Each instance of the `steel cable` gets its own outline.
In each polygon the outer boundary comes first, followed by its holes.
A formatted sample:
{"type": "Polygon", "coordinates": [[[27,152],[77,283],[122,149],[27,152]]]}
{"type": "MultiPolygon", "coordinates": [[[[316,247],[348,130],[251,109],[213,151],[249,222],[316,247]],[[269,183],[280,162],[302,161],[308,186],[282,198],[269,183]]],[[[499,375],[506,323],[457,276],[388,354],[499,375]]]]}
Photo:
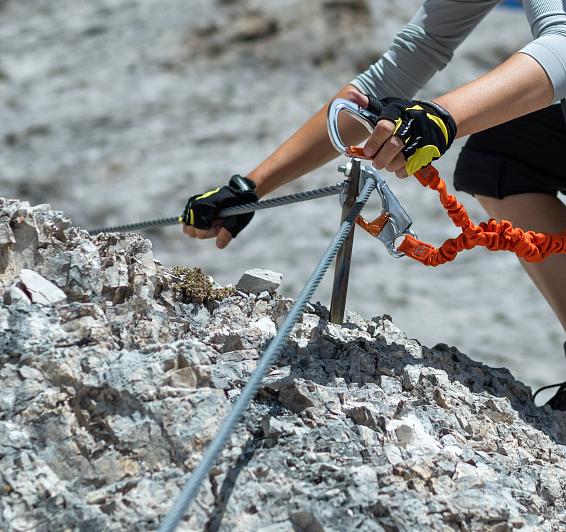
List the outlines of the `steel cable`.
{"type": "Polygon", "coordinates": [[[264,377],[268,370],[276,361],[287,339],[305,307],[310,300],[353,227],[356,218],[365,205],[376,186],[374,178],[367,178],[360,194],[349,215],[341,225],[298,297],[281,328],[264,353],[237,401],[234,405],[207,449],[201,461],[192,473],[172,508],[166,516],[158,532],[170,532],[174,531],[183,518],[189,506],[195,499],[202,484],[241,417],[255,396],[264,377]]]}
{"type": "MultiPolygon", "coordinates": [[[[339,194],[343,189],[344,182],[335,185],[273,198],[266,200],[227,208],[220,211],[219,217],[223,218],[228,216],[242,214],[255,211],[324,197],[339,194]]],[[[126,232],[144,229],[181,224],[180,217],[165,218],[145,221],[129,224],[108,227],[88,229],[89,234],[95,234],[113,232],[126,232]]]]}

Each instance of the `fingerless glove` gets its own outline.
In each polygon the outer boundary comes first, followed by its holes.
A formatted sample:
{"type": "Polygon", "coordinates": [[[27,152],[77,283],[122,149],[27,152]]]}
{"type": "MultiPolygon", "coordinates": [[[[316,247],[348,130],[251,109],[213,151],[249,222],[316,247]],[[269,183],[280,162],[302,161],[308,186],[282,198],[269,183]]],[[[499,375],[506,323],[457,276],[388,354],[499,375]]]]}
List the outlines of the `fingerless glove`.
{"type": "MultiPolygon", "coordinates": [[[[203,194],[191,196],[188,200],[182,215],[183,223],[198,229],[209,229],[215,220],[219,219],[219,213],[226,208],[258,201],[254,182],[248,178],[238,175],[234,175],[226,186],[211,190],[203,194]]],[[[222,225],[235,237],[247,226],[255,214],[251,212],[227,217],[223,219],[222,225]]]]}
{"type": "Polygon", "coordinates": [[[442,156],[451,145],[456,135],[457,129],[455,122],[450,113],[439,105],[429,101],[409,100],[391,97],[378,100],[372,97],[367,109],[379,115],[379,119],[387,119],[394,123],[395,127],[393,135],[398,137],[403,141],[404,145],[402,152],[406,160],[405,169],[410,176],[423,167],[442,156]]]}

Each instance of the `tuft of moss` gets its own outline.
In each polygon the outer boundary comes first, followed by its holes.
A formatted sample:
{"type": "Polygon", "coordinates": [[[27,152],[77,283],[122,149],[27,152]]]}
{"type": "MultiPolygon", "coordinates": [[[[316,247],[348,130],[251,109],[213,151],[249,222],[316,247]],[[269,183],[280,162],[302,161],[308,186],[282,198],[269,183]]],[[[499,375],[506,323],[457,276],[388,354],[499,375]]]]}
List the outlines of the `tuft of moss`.
{"type": "Polygon", "coordinates": [[[172,271],[174,276],[180,279],[172,284],[178,300],[184,303],[197,303],[201,304],[210,301],[218,301],[230,296],[234,293],[235,289],[230,287],[222,288],[215,288],[209,277],[205,275],[201,269],[196,267],[192,268],[188,268],[183,266],[175,266],[172,271]]]}

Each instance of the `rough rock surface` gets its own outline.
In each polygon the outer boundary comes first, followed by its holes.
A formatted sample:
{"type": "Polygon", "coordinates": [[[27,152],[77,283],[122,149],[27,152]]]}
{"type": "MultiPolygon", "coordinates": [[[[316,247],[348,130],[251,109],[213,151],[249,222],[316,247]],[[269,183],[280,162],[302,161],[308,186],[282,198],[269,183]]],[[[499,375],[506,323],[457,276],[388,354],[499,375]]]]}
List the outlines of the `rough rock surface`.
{"type": "MultiPolygon", "coordinates": [[[[179,215],[188,197],[223,184],[235,173],[247,175],[340,88],[388,49],[397,30],[410,19],[423,0],[27,0],[0,0],[0,195],[50,204],[73,215],[73,222],[85,229],[179,215]]],[[[355,238],[349,308],[367,317],[390,313],[399,327],[428,345],[446,341],[487,364],[512,368],[514,374],[535,388],[566,377],[562,348],[565,333],[542,296],[529,283],[519,263],[508,253],[465,252],[455,262],[438,269],[425,269],[409,260],[393,260],[376,240],[359,229],[355,238]]],[[[284,272],[280,294],[294,298],[339,224],[340,208],[336,196],[256,213],[253,221],[221,255],[211,241],[188,240],[179,228],[153,229],[144,236],[152,236],[154,251],[164,265],[199,266],[222,284],[234,283],[242,272],[254,266],[284,272]]],[[[485,73],[525,45],[533,37],[522,10],[495,8],[457,50],[449,66],[433,77],[419,97],[434,98],[485,73]]],[[[436,245],[457,234],[432,191],[425,191],[417,182],[385,177],[412,219],[419,238],[436,245]]],[[[336,170],[343,157],[275,191],[276,196],[331,185],[344,178],[336,170]]],[[[452,174],[463,139],[458,139],[437,164],[452,193],[452,174]]],[[[472,197],[457,193],[476,223],[487,216],[472,197]]],[[[330,301],[331,278],[317,292],[321,301],[330,301]]],[[[376,195],[365,213],[368,217],[380,214],[376,195]]]]}
{"type": "MultiPolygon", "coordinates": [[[[0,528],[4,530],[146,530],[156,528],[255,366],[259,356],[293,302],[280,296],[235,294],[222,300],[195,304],[177,300],[173,275],[153,259],[150,242],[136,235],[101,235],[95,238],[73,227],[62,213],[12,200],[0,200],[0,481],[0,528]],[[50,304],[32,302],[20,279],[22,269],[32,270],[64,291],[67,299],[50,304]]],[[[368,321],[351,313],[343,327],[327,323],[327,310],[318,304],[309,307],[212,472],[184,524],[186,530],[336,531],[341,530],[559,530],[565,526],[566,423],[563,414],[534,406],[529,390],[504,369],[490,368],[443,344],[429,349],[408,338],[385,316],[368,321]]]]}
{"type": "Polygon", "coordinates": [[[273,293],[279,288],[282,280],[282,274],[269,270],[253,269],[245,272],[236,285],[236,289],[258,295],[264,292],[273,293]]]}

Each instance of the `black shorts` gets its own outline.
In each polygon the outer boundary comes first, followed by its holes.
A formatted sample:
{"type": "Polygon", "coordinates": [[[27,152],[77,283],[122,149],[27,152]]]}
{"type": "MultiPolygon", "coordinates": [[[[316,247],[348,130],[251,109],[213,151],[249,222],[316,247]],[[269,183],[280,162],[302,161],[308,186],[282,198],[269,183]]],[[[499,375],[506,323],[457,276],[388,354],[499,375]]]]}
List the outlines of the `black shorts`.
{"type": "Polygon", "coordinates": [[[566,146],[566,125],[560,103],[475,134],[471,135],[460,153],[454,173],[454,185],[456,190],[500,199],[511,195],[525,193],[546,193],[555,195],[559,192],[566,193],[566,166],[565,162],[566,146]]]}

